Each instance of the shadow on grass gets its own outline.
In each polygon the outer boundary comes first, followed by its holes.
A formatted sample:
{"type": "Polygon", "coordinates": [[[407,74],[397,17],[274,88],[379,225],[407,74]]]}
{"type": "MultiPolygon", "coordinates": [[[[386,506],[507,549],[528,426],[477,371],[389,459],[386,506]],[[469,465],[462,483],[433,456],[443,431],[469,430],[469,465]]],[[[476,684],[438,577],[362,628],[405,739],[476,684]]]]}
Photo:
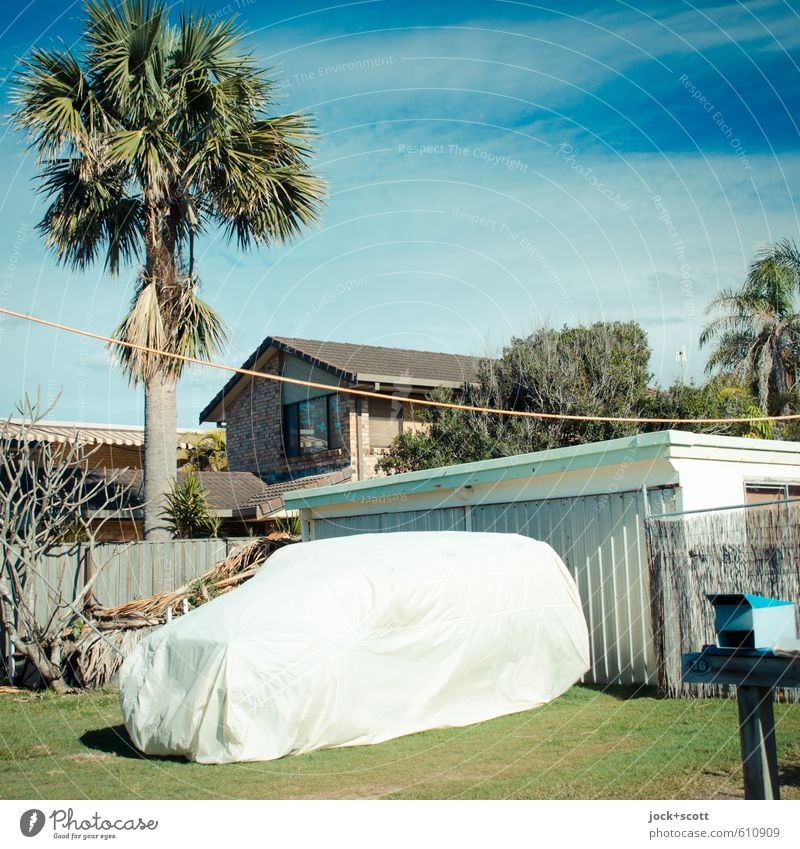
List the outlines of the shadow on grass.
{"type": "Polygon", "coordinates": [[[180,756],[150,756],[142,753],[133,745],[124,724],[91,730],[84,733],[79,739],[86,747],[121,757],[140,760],[171,761],[186,763],[186,759],[180,756]]]}
{"type": "Polygon", "coordinates": [[[779,767],[779,786],[784,787],[790,786],[793,787],[800,787],[800,766],[793,766],[779,767]]]}

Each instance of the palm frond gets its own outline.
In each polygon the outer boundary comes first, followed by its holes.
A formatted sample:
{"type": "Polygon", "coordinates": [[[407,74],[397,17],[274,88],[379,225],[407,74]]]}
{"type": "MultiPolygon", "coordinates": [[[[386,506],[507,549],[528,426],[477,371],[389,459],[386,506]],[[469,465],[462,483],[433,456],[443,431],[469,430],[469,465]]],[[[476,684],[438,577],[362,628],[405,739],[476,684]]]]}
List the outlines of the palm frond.
{"type": "Polygon", "coordinates": [[[155,283],[143,280],[137,288],[128,313],[112,334],[115,339],[138,346],[134,348],[114,345],[111,350],[112,356],[118,363],[133,385],[146,381],[172,367],[172,361],[159,355],[143,349],[167,350],[168,334],[165,328],[155,283]]]}
{"type": "Polygon", "coordinates": [[[108,207],[103,218],[103,223],[106,246],[105,267],[112,274],[117,274],[123,264],[128,265],[141,258],[143,252],[144,228],[142,201],[138,198],[121,197],[108,207]]]}
{"type": "Polygon", "coordinates": [[[119,116],[127,116],[138,124],[143,124],[158,115],[168,103],[164,90],[167,57],[170,48],[166,9],[164,3],[147,0],[128,0],[116,6],[107,0],[91,0],[86,5],[86,41],[89,47],[88,61],[93,69],[93,76],[108,106],[119,116]]]}
{"type": "Polygon", "coordinates": [[[794,272],[795,276],[800,275],[800,249],[793,239],[785,238],[767,246],[757,255],[757,259],[769,258],[781,266],[794,272]]]}
{"type": "Polygon", "coordinates": [[[76,58],[68,51],[60,52],[34,48],[29,57],[21,61],[21,70],[14,79],[11,101],[18,107],[11,117],[15,125],[27,135],[33,147],[37,149],[40,162],[59,156],[67,145],[79,150],[84,146],[91,131],[104,122],[102,111],[94,98],[89,84],[76,58]]]}
{"type": "MultiPolygon", "coordinates": [[[[182,356],[198,359],[208,360],[225,349],[228,338],[228,330],[220,315],[207,303],[199,298],[197,282],[191,279],[179,287],[173,304],[169,306],[172,335],[169,350],[182,356]]],[[[178,376],[184,366],[180,361],[172,361],[176,364],[172,371],[178,376]]]]}
{"type": "Polygon", "coordinates": [[[293,115],[255,123],[249,132],[235,135],[225,144],[212,143],[189,164],[208,187],[209,206],[216,221],[224,227],[227,238],[235,238],[243,249],[254,243],[269,244],[290,239],[318,219],[326,189],[324,182],[309,170],[306,159],[308,152],[306,142],[313,138],[313,130],[302,116],[293,115]]]}
{"type": "Polygon", "coordinates": [[[141,202],[126,195],[125,174],[115,164],[102,163],[95,159],[77,157],[51,161],[41,172],[39,192],[53,199],[38,227],[44,236],[46,245],[56,256],[59,263],[81,270],[92,264],[102,255],[107,269],[114,274],[118,272],[121,264],[136,259],[140,252],[142,235],[141,202]]]}
{"type": "Polygon", "coordinates": [[[133,384],[146,381],[157,374],[179,378],[185,366],[184,361],[142,349],[147,348],[189,358],[207,360],[223,350],[227,342],[228,333],[225,323],[216,311],[199,297],[195,280],[191,279],[183,283],[160,290],[155,283],[144,280],[140,283],[127,315],[114,332],[114,338],[138,347],[115,346],[113,355],[133,384]]]}
{"type": "Polygon", "coordinates": [[[760,303],[761,309],[782,316],[791,315],[794,311],[795,290],[797,286],[797,272],[787,265],[773,253],[761,255],[750,265],[742,295],[754,303],[760,303]]]}
{"type": "Polygon", "coordinates": [[[232,18],[220,20],[208,15],[182,11],[178,28],[177,43],[173,65],[178,72],[189,70],[210,75],[218,81],[241,76],[260,76],[261,72],[256,69],[250,52],[240,48],[244,38],[244,32],[232,18]]]}

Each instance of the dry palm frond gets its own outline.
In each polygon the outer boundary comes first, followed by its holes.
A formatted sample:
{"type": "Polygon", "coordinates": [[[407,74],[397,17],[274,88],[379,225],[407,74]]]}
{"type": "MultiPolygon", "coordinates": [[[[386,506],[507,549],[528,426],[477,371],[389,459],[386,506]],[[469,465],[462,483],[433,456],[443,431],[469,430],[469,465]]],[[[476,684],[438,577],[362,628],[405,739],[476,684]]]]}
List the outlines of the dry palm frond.
{"type": "Polygon", "coordinates": [[[118,670],[124,659],[136,645],[157,627],[164,623],[169,608],[179,615],[185,599],[190,607],[195,607],[242,584],[256,573],[274,551],[297,540],[286,534],[270,534],[237,547],[224,559],[198,578],[174,591],[161,593],[110,608],[94,608],[91,622],[83,629],[81,637],[75,643],[72,664],[83,686],[93,687],[105,685],[118,670]]]}
{"type": "Polygon", "coordinates": [[[213,590],[220,581],[225,581],[229,589],[232,584],[228,579],[235,577],[241,582],[257,571],[253,568],[262,565],[273,551],[294,540],[286,535],[271,535],[266,537],[257,538],[233,550],[227,557],[201,576],[173,591],[160,593],[145,599],[140,599],[110,608],[95,609],[94,616],[98,621],[139,617],[143,619],[163,617],[169,607],[176,608],[184,599],[191,600],[199,584],[213,590]]]}
{"type": "Polygon", "coordinates": [[[118,671],[123,661],[144,638],[153,631],[155,626],[136,628],[118,628],[100,633],[92,632],[78,643],[73,661],[74,667],[82,685],[86,687],[100,687],[108,683],[118,671]]]}

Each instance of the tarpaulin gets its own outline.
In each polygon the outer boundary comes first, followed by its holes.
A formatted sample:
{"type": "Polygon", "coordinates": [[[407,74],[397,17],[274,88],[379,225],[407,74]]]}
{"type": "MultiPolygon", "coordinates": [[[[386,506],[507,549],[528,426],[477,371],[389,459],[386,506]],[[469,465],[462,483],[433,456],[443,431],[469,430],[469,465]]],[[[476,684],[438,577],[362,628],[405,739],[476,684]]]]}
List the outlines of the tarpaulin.
{"type": "Polygon", "coordinates": [[[150,634],[125,661],[120,674],[120,698],[125,724],[136,747],[151,755],[181,755],[202,763],[266,760],[326,747],[371,744],[426,729],[466,725],[544,704],[566,691],[589,667],[588,634],[575,584],[560,558],[547,544],[514,534],[443,532],[415,532],[359,535],[290,545],[276,552],[252,579],[232,592],[211,601],[150,634]]]}

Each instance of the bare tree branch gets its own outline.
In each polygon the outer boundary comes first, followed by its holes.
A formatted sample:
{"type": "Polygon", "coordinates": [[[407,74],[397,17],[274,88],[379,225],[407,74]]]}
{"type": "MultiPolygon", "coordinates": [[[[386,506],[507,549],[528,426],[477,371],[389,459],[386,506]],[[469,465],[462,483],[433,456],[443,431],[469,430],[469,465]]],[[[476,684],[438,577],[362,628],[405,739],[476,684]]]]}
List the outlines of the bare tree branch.
{"type": "Polygon", "coordinates": [[[8,419],[0,424],[0,617],[17,650],[36,668],[47,686],[62,692],[69,689],[64,677],[63,648],[65,631],[101,570],[96,570],[90,580],[77,588],[72,599],[63,597],[59,588],[49,584],[40,567],[43,557],[72,538],[93,541],[104,523],[115,514],[112,508],[122,506],[124,490],[117,481],[124,470],[100,472],[92,468],[92,458],[101,446],[88,447],[76,431],[74,438],[55,445],[41,435],[37,427],[54,405],[43,406],[40,392],[34,402],[27,396],[18,404],[19,420],[8,419]],[[44,585],[54,598],[53,611],[46,622],[38,621],[36,609],[36,593],[44,585]]]}

